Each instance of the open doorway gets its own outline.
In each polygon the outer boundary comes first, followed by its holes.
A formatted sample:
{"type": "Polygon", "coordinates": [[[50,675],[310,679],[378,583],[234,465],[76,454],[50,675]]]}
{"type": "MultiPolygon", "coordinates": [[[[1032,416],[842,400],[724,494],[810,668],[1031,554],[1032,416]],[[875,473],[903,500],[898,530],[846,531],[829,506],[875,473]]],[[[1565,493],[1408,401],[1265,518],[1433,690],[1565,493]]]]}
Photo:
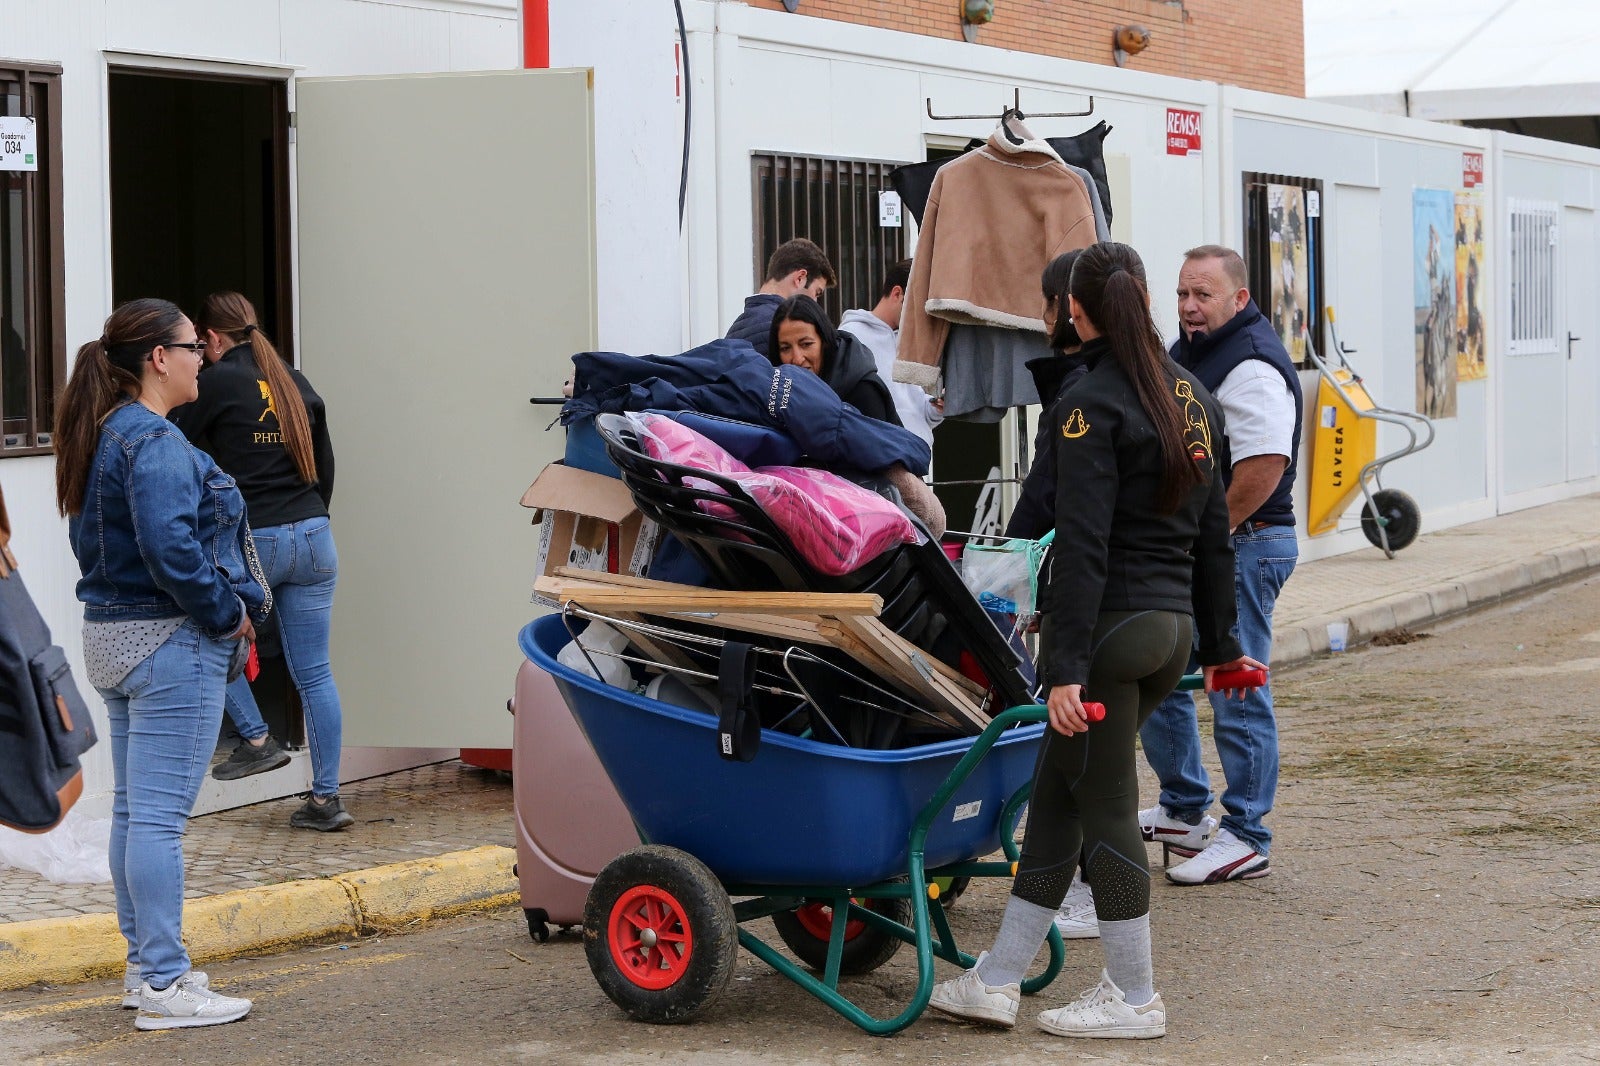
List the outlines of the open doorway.
{"type": "MultiPolygon", "coordinates": [[[[215,76],[132,68],[112,68],[108,84],[112,283],[114,304],[138,297],[164,297],[193,316],[209,292],[239,290],[256,306],[263,329],[286,358],[293,359],[289,254],[287,83],[277,79],[215,76]]],[[[260,630],[261,674],[252,687],[274,738],[303,745],[303,723],[271,621],[260,630]]],[[[227,783],[220,802],[203,795],[201,805],[211,809],[297,792],[300,779],[288,770],[227,783]]],[[[219,758],[231,751],[238,738],[230,720],[224,717],[218,744],[219,758]]]]}
{"type": "Polygon", "coordinates": [[[288,242],[288,119],[286,82],[272,79],[227,78],[114,67],[108,81],[113,302],[144,296],[166,297],[192,314],[207,293],[228,288],[244,293],[257,307],[264,329],[286,357],[292,357],[288,242]]]}

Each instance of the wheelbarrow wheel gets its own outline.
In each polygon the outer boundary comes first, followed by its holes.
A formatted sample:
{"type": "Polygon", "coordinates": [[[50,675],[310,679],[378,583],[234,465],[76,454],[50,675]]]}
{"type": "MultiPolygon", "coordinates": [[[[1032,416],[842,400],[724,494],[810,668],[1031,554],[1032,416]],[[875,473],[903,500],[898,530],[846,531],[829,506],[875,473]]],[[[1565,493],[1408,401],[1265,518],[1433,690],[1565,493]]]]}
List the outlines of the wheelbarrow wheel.
{"type": "Polygon", "coordinates": [[[1371,504],[1364,505],[1361,520],[1362,532],[1373,546],[1383,547],[1384,537],[1380,534],[1379,517],[1384,520],[1383,531],[1387,536],[1389,550],[1398,551],[1412,544],[1420,530],[1421,519],[1419,506],[1408,494],[1397,490],[1386,489],[1375,493],[1371,504]]]}
{"type": "MultiPolygon", "coordinates": [[[[780,937],[801,961],[817,971],[824,971],[826,966],[833,913],[831,902],[811,901],[794,910],[772,914],[772,920],[780,937]]],[[[847,920],[840,969],[842,975],[858,975],[868,973],[887,963],[901,947],[903,941],[858,919],[847,920]]],[[[909,900],[897,898],[883,898],[867,901],[855,900],[877,914],[904,925],[911,922],[911,906],[909,900]]]]}
{"type": "Polygon", "coordinates": [[[595,879],[587,898],[584,917],[585,954],[591,970],[605,994],[635,1020],[656,1023],[687,1022],[722,994],[734,977],[738,952],[737,923],[731,901],[715,876],[703,863],[681,850],[659,846],[644,846],[628,851],[608,864],[595,879]]]}

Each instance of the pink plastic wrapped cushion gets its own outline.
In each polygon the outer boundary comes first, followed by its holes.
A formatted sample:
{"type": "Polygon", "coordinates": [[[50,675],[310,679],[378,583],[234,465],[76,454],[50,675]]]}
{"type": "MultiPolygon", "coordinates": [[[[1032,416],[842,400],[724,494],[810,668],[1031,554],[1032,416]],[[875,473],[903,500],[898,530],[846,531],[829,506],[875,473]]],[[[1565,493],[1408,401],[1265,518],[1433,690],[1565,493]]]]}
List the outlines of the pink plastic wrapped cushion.
{"type": "MultiPolygon", "coordinates": [[[[800,555],[818,571],[834,577],[850,573],[896,545],[917,542],[919,534],[907,517],[889,500],[838,476],[815,468],[776,466],[753,470],[698,432],[661,415],[630,413],[644,451],[656,460],[713,472],[737,481],[791,541],[800,555]]],[[[698,501],[699,509],[718,517],[736,517],[732,508],[707,500],[698,501]]],[[[710,482],[684,478],[693,488],[720,493],[720,489],[710,482]]]]}

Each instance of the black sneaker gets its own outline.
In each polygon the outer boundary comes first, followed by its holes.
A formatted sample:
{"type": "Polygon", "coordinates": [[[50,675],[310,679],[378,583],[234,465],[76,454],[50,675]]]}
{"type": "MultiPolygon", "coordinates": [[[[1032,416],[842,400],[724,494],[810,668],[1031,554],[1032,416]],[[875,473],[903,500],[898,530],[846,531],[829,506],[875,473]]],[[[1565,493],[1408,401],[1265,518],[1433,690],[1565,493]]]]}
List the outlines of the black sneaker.
{"type": "Polygon", "coordinates": [[[286,765],[292,760],[290,756],[270,735],[259,748],[242,739],[226,761],[213,768],[212,776],[218,780],[229,781],[273,770],[286,765]]]}
{"type": "Polygon", "coordinates": [[[311,829],[324,832],[341,830],[354,824],[354,818],[345,809],[340,798],[335,795],[319,805],[312,796],[308,796],[304,805],[293,813],[290,818],[290,826],[297,828],[311,829]]]}

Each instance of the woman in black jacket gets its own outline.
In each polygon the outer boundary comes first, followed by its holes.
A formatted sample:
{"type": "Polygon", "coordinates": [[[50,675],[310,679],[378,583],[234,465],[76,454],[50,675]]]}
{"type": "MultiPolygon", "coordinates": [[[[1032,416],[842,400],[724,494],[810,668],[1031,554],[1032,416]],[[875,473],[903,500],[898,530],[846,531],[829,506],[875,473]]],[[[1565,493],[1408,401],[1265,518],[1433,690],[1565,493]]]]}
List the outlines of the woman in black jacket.
{"type": "Polygon", "coordinates": [[[853,335],[837,331],[817,302],[802,294],[787,298],[775,312],[770,331],[768,357],[774,365],[788,364],[812,371],[824,380],[840,398],[871,418],[898,426],[902,425],[887,385],[879,375],[871,352],[853,335]]]}
{"type": "Polygon", "coordinates": [[[1072,1004],[1039,1015],[1042,1029],[1063,1036],[1141,1038],[1165,1035],[1165,1007],[1153,988],[1149,930],[1149,872],[1139,825],[1135,740],[1139,726],[1176,684],[1194,650],[1209,682],[1219,668],[1261,668],[1241,652],[1235,636],[1234,580],[1224,485],[1211,447],[1222,431],[1221,411],[1199,382],[1168,359],[1151,317],[1143,264],[1131,247],[1105,242],[1085,249],[1073,270],[1068,301],[1088,371],[1057,408],[1056,548],[1041,642],[1040,674],[1049,688],[1049,721],[1035,775],[1027,833],[1014,884],[994,946],[966,975],[937,986],[929,1005],[945,1013],[1006,1027],[1015,1022],[1021,978],[1042,944],[1081,857],[1088,868],[1106,964],[1101,982],[1072,1004]],[[1089,727],[1082,701],[1102,702],[1106,717],[1089,727]]]}
{"type": "MultiPolygon", "coordinates": [[[[302,703],[313,772],[311,795],[290,817],[291,826],[324,831],[342,829],[354,823],[338,795],[343,713],[330,664],[329,633],[338,566],[328,507],[333,487],[334,463],[324,403],[304,376],[284,361],[258,326],[255,310],[246,297],[233,291],[207,296],[196,322],[206,343],[207,371],[200,376],[198,400],[172,413],[172,419],[191,439],[202,440],[223,470],[235,476],[248,508],[254,542],[275,598],[285,661],[302,703]]],[[[247,682],[241,677],[227,688],[227,710],[243,738],[235,752],[212,772],[218,779],[230,780],[282,766],[289,758],[270,736],[247,682]]]]}

